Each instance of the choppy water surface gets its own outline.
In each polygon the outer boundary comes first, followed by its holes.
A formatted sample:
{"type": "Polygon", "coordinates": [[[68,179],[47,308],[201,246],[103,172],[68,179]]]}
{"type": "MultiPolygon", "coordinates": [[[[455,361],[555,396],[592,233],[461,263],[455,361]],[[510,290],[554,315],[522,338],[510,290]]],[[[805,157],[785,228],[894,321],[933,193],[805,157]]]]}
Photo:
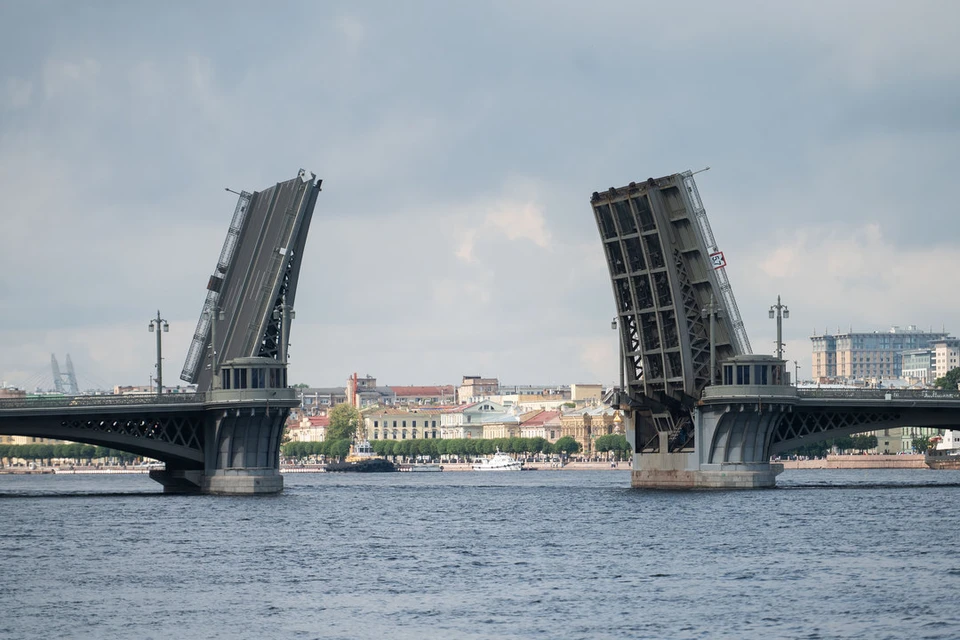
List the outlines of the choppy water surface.
{"type": "Polygon", "coordinates": [[[960,556],[956,552],[960,520],[960,472],[940,471],[785,471],[776,490],[728,492],[659,492],[630,490],[626,471],[547,471],[506,474],[459,473],[355,475],[289,474],[281,496],[246,498],[164,496],[146,476],[0,476],[0,539],[4,555],[0,575],[0,637],[160,638],[715,638],[955,638],[960,636],[960,556]]]}

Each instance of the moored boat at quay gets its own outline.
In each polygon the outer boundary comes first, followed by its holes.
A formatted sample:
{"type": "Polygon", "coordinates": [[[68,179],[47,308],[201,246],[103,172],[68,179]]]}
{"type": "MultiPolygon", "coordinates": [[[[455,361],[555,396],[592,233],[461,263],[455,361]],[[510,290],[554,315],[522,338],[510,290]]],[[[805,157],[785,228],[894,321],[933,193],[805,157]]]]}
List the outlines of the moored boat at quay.
{"type": "Polygon", "coordinates": [[[503,452],[497,449],[494,456],[479,463],[473,465],[473,470],[482,471],[520,471],[522,468],[522,463],[503,452]]]}

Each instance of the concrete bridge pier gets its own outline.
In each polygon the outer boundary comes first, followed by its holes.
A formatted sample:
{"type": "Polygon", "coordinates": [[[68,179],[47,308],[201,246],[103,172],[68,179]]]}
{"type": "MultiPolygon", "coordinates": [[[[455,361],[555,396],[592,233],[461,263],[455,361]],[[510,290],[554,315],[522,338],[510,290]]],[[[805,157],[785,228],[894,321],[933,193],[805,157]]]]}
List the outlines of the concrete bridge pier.
{"type": "Polygon", "coordinates": [[[166,469],[162,470],[151,470],[149,474],[151,479],[163,485],[164,489],[164,493],[196,493],[200,492],[203,476],[203,471],[196,469],[187,470],[181,469],[166,469]]]}
{"type": "MultiPolygon", "coordinates": [[[[647,420],[660,425],[656,434],[657,446],[637,443],[631,483],[634,487],[659,488],[704,488],[731,489],[776,487],[776,477],[784,470],[782,465],[770,462],[772,436],[786,416],[793,415],[798,403],[797,388],[786,383],[783,360],[764,355],[734,356],[721,365],[725,384],[707,385],[689,417],[693,424],[693,446],[671,447],[675,434],[667,429],[675,422],[647,420]],[[748,372],[752,372],[757,383],[750,385],[748,372]]],[[[632,412],[628,434],[635,432],[637,412],[632,412]]],[[[650,434],[649,425],[640,431],[650,434]]]]}
{"type": "Polygon", "coordinates": [[[206,466],[201,485],[201,492],[211,494],[244,495],[278,493],[283,490],[283,479],[279,469],[279,449],[283,426],[289,408],[264,406],[223,409],[220,415],[212,421],[211,445],[206,453],[206,466]]]}
{"type": "Polygon", "coordinates": [[[276,359],[263,357],[235,358],[222,366],[217,379],[223,381],[207,394],[204,409],[202,448],[204,461],[195,468],[175,467],[151,472],[151,478],[163,485],[165,493],[199,493],[225,495],[276,494],[283,490],[283,479],[279,467],[280,444],[286,419],[291,409],[300,404],[295,391],[286,387],[286,366],[276,359]]]}
{"type": "MultiPolygon", "coordinates": [[[[783,471],[783,465],[771,464],[766,458],[757,459],[752,454],[745,458],[741,455],[725,460],[715,455],[713,447],[721,420],[725,414],[712,411],[696,410],[694,414],[695,426],[695,442],[693,451],[669,451],[670,432],[659,432],[659,444],[657,452],[635,453],[630,485],[635,488],[668,489],[747,489],[776,487],[776,476],[783,471]]],[[[762,429],[760,420],[755,420],[752,426],[755,436],[757,429],[762,429]]],[[[765,434],[760,434],[762,455],[762,439],[765,434]]]]}
{"type": "Polygon", "coordinates": [[[229,408],[221,407],[222,397],[207,412],[203,469],[171,469],[151,471],[150,477],[164,486],[164,493],[198,493],[224,495],[278,494],[283,488],[283,478],[279,469],[279,449],[283,426],[290,409],[254,399],[243,402],[231,402],[229,408]]]}
{"type": "Polygon", "coordinates": [[[210,494],[243,495],[280,493],[283,488],[283,479],[279,469],[279,453],[284,424],[291,408],[300,405],[295,391],[286,387],[286,366],[278,360],[263,357],[235,358],[222,366],[218,376],[222,381],[221,387],[210,391],[207,406],[209,416],[205,428],[204,471],[200,486],[201,492],[210,494]]]}

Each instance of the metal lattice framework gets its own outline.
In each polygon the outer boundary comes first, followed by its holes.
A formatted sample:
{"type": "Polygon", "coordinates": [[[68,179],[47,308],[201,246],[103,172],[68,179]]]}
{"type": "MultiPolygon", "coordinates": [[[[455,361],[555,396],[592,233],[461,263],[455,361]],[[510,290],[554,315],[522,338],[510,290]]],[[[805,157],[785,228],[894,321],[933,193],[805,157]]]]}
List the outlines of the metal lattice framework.
{"type": "Polygon", "coordinates": [[[136,439],[148,439],[201,452],[202,444],[198,435],[202,433],[203,420],[201,415],[161,415],[144,417],[136,419],[119,419],[114,415],[107,414],[99,416],[96,415],[61,421],[61,426],[78,431],[82,430],[136,439]]]}
{"type": "Polygon", "coordinates": [[[903,419],[902,412],[898,410],[870,409],[831,410],[829,409],[796,411],[783,415],[771,433],[769,442],[770,454],[789,449],[800,444],[814,442],[839,435],[899,426],[903,419]]]}

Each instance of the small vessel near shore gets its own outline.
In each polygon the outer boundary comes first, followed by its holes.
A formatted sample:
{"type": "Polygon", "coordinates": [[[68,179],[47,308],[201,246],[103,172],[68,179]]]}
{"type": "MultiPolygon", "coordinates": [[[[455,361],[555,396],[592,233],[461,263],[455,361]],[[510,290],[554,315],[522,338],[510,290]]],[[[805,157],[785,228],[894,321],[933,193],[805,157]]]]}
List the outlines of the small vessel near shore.
{"type": "Polygon", "coordinates": [[[472,469],[478,471],[518,471],[522,470],[522,463],[503,452],[498,449],[492,458],[484,460],[473,465],[472,469]]]}
{"type": "Polygon", "coordinates": [[[357,461],[353,461],[337,463],[330,463],[325,466],[325,472],[354,472],[365,473],[394,472],[398,470],[396,466],[391,462],[382,458],[373,458],[357,461]]]}

